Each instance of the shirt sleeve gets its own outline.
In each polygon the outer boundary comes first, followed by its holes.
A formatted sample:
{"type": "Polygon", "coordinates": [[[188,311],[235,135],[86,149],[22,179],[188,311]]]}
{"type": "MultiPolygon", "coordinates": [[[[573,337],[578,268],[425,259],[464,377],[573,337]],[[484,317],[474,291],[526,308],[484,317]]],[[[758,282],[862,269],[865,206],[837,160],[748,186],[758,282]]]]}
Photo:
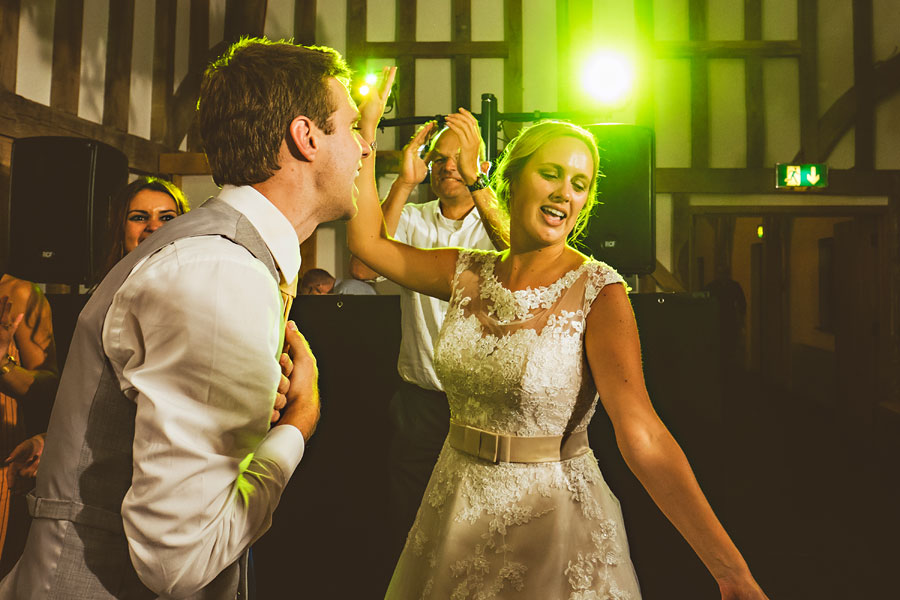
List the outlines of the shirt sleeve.
{"type": "Polygon", "coordinates": [[[178,241],[148,259],[118,290],[104,324],[103,343],[125,394],[136,402],[132,484],[123,501],[122,517],[132,561],[143,583],[159,595],[181,597],[193,594],[211,581],[267,529],[284,487],[303,454],[303,436],[293,426],[268,427],[281,370],[276,360],[281,342],[281,306],[277,286],[265,267],[241,247],[221,237],[202,237],[178,241]]]}

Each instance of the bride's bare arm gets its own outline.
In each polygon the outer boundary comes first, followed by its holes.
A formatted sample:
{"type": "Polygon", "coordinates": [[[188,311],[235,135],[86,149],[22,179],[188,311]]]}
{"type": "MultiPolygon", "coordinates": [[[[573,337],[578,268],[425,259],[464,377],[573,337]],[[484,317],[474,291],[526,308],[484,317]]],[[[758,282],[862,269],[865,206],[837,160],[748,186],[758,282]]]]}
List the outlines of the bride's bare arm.
{"type": "MultiPolygon", "coordinates": [[[[348,222],[348,240],[351,253],[365,263],[368,267],[401,285],[418,292],[445,300],[449,299],[458,250],[453,248],[429,249],[419,249],[393,240],[386,230],[381,207],[378,201],[375,179],[375,151],[368,158],[364,159],[357,180],[357,215],[348,222]]],[[[376,126],[381,117],[396,68],[386,68],[382,75],[382,82],[360,106],[360,132],[365,141],[370,142],[375,139],[376,126]]]]}
{"type": "Polygon", "coordinates": [[[743,558],[718,520],[700,488],[683,452],[653,409],[644,383],[638,334],[632,309],[623,285],[614,284],[604,287],[594,301],[588,317],[585,335],[585,351],[600,398],[614,426],[617,444],[625,461],[662,511],[688,542],[718,582],[723,599],[765,600],[766,596],[755,582],[743,558]]]}

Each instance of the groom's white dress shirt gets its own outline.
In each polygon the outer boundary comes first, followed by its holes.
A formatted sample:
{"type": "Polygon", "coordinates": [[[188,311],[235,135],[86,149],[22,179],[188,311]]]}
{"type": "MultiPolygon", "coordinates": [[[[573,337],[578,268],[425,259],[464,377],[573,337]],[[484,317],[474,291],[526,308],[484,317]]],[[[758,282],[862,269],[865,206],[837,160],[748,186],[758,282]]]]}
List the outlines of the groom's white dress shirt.
{"type": "MultiPolygon", "coordinates": [[[[278,286],[267,269],[244,248],[220,236],[200,236],[178,240],[138,263],[116,294],[103,325],[103,344],[124,393],[136,403],[132,485],[123,501],[121,513],[132,561],[144,585],[163,595],[184,596],[200,589],[231,563],[268,528],[283,489],[304,453],[304,438],[294,426],[268,427],[280,374],[277,357],[280,353],[282,308],[278,286]]],[[[291,282],[297,275],[300,265],[299,240],[289,221],[253,187],[225,186],[218,197],[246,216],[267,244],[283,277],[291,282]]]]}

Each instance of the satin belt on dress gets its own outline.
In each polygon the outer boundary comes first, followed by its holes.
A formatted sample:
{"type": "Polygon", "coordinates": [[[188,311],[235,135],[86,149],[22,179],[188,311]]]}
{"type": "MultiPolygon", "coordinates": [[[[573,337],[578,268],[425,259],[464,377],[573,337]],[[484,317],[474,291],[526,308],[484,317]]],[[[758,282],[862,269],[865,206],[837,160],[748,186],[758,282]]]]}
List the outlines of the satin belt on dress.
{"type": "Polygon", "coordinates": [[[499,434],[450,421],[449,443],[452,448],[490,462],[536,463],[557,462],[577,457],[590,451],[586,429],[581,431],[562,436],[522,437],[499,434]]]}

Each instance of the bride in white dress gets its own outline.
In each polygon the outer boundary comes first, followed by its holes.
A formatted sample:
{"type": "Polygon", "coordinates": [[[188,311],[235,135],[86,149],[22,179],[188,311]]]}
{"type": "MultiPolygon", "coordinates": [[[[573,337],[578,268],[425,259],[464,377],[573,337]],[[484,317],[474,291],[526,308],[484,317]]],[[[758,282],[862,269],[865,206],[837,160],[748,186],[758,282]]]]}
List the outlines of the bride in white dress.
{"type": "MultiPolygon", "coordinates": [[[[580,253],[567,244],[570,234],[581,230],[595,201],[598,151],[590,132],[568,123],[546,122],[529,127],[508,144],[490,186],[472,193],[493,195],[510,217],[509,250],[503,253],[454,249],[421,250],[392,241],[384,230],[374,182],[374,157],[365,158],[358,179],[358,214],[347,226],[351,251],[376,271],[409,288],[450,302],[435,353],[435,367],[450,401],[451,428],[387,592],[389,599],[503,599],[638,600],[641,594],[630,559],[619,503],[606,485],[587,442],[586,430],[599,396],[614,426],[618,446],[630,468],[715,577],[724,599],[766,599],[744,561],[708,505],[679,446],[655,414],[644,386],[637,329],[622,279],[613,269],[580,253]]],[[[474,116],[463,110],[447,117],[447,124],[463,141],[457,168],[470,189],[478,187],[478,129],[474,116]]],[[[371,142],[395,70],[386,69],[378,93],[361,107],[360,134],[371,142]]]]}

